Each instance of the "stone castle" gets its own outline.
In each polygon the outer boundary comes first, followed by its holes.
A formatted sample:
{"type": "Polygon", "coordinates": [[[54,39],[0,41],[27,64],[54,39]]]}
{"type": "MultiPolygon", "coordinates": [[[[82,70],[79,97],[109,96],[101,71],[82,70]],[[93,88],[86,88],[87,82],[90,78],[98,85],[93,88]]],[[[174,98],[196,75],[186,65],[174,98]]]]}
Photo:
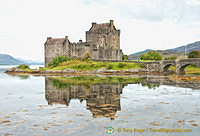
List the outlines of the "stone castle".
{"type": "Polygon", "coordinates": [[[65,38],[55,38],[47,37],[47,40],[44,45],[45,45],[45,66],[46,66],[52,61],[54,57],[59,56],[67,56],[71,58],[82,58],[86,53],[89,54],[91,59],[98,60],[121,60],[122,58],[122,52],[120,49],[120,30],[119,30],[115,28],[113,20],[110,20],[110,22],[101,24],[93,23],[89,31],[86,31],[86,42],[82,42],[80,39],[78,43],[71,43],[68,38],[68,36],[65,36],[65,38]]]}

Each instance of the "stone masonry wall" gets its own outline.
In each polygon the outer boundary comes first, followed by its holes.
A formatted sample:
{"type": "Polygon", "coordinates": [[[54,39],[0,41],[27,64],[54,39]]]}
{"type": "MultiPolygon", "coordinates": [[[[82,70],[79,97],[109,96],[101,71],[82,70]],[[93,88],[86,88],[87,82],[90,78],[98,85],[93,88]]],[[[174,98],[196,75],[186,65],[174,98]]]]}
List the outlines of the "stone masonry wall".
{"type": "Polygon", "coordinates": [[[61,55],[64,55],[64,48],[63,44],[56,44],[54,45],[46,45],[45,48],[45,66],[47,66],[47,64],[48,64],[52,61],[54,57],[61,55]]]}

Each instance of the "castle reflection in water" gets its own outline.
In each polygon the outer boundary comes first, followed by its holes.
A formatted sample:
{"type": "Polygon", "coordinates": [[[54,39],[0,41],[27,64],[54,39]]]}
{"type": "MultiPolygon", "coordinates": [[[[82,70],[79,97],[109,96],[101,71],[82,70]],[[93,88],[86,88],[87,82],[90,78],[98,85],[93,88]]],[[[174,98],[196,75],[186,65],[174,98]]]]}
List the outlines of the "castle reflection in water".
{"type": "MultiPolygon", "coordinates": [[[[93,117],[108,117],[112,119],[114,119],[116,112],[121,110],[120,101],[120,94],[122,94],[122,89],[128,84],[140,83],[143,87],[147,87],[150,89],[154,89],[162,85],[187,88],[196,89],[200,89],[200,86],[199,81],[195,82],[181,81],[172,80],[167,77],[163,77],[149,76],[151,77],[140,78],[138,78],[143,80],[137,80],[129,82],[122,82],[124,83],[119,82],[115,83],[94,83],[90,84],[90,82],[85,82],[86,84],[83,83],[78,80],[66,80],[64,83],[63,80],[59,80],[51,78],[46,77],[45,80],[45,93],[46,101],[47,99],[49,105],[56,104],[64,104],[69,107],[70,100],[73,99],[79,99],[81,103],[84,100],[86,100],[86,105],[87,109],[89,109],[93,115],[93,117]]],[[[120,81],[124,81],[122,78],[120,81]]]]}
{"type": "Polygon", "coordinates": [[[56,87],[56,86],[54,82],[49,78],[45,78],[45,97],[48,102],[49,105],[54,104],[64,104],[69,107],[70,100],[73,99],[79,99],[81,103],[84,100],[86,100],[86,105],[87,109],[89,109],[93,115],[94,119],[96,117],[108,117],[112,119],[110,120],[114,119],[116,112],[121,110],[120,101],[120,95],[122,92],[122,90],[125,85],[123,84],[93,84],[89,86],[80,84],[78,85],[67,85],[67,88],[65,83],[60,85],[62,86],[56,87]],[[62,85],[65,86],[63,89],[62,85]]]}

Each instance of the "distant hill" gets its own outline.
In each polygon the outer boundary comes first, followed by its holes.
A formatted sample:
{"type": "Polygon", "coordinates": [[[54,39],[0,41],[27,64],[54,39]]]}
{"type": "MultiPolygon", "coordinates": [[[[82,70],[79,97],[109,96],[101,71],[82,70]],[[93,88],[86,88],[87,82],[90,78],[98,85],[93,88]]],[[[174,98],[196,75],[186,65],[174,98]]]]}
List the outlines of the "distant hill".
{"type": "Polygon", "coordinates": [[[200,50],[200,41],[199,41],[186,45],[171,49],[167,49],[175,52],[185,52],[185,48],[187,52],[187,53],[192,51],[195,50],[200,50]]]}
{"type": "Polygon", "coordinates": [[[152,49],[146,49],[146,50],[135,53],[129,55],[136,55],[145,53],[149,51],[152,51],[152,49]]]}
{"type": "Polygon", "coordinates": [[[20,58],[16,58],[19,60],[31,65],[44,65],[44,62],[37,61],[29,60],[25,60],[20,58]]]}
{"type": "MultiPolygon", "coordinates": [[[[180,59],[184,58],[185,54],[185,50],[188,53],[194,50],[200,50],[200,41],[199,41],[186,45],[171,49],[163,50],[155,50],[158,52],[162,55],[163,58],[169,57],[173,56],[178,58],[180,59]]],[[[140,58],[141,54],[146,53],[149,51],[151,51],[151,49],[147,49],[147,50],[142,51],[128,55],[128,58],[131,60],[138,60],[136,59],[140,58]]]]}
{"type": "Polygon", "coordinates": [[[7,54],[0,54],[0,65],[18,65],[22,64],[35,65],[41,65],[44,63],[40,62],[31,61],[29,60],[17,59],[7,54]]]}
{"type": "Polygon", "coordinates": [[[5,54],[0,54],[0,65],[15,65],[24,64],[25,62],[19,60],[9,55],[5,54]]]}

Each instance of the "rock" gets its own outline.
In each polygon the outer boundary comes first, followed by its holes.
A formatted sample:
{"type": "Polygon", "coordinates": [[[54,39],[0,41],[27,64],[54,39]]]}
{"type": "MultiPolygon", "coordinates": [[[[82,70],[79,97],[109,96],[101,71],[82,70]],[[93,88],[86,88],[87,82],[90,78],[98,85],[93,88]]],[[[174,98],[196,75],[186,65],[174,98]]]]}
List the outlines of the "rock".
{"type": "Polygon", "coordinates": [[[128,72],[133,73],[143,72],[147,72],[147,70],[146,69],[138,68],[134,68],[132,69],[128,69],[124,72],[130,73],[128,72]]]}
{"type": "Polygon", "coordinates": [[[104,73],[108,70],[106,68],[103,68],[96,70],[96,73],[104,73]]]}
{"type": "Polygon", "coordinates": [[[64,71],[60,70],[45,70],[44,73],[62,73],[64,71]]]}
{"type": "Polygon", "coordinates": [[[14,67],[9,69],[5,72],[14,72],[16,68],[14,67]]]}
{"type": "Polygon", "coordinates": [[[138,68],[135,68],[131,69],[127,69],[126,72],[127,72],[130,73],[128,72],[134,73],[139,72],[139,69],[138,68]]]}
{"type": "Polygon", "coordinates": [[[90,70],[84,73],[90,74],[94,74],[97,73],[96,70],[90,70]]]}
{"type": "Polygon", "coordinates": [[[34,71],[30,71],[30,73],[40,73],[40,70],[32,70],[34,71]]]}
{"type": "Polygon", "coordinates": [[[62,73],[73,73],[77,72],[77,70],[71,69],[66,69],[62,71],[64,72],[62,73]]]}
{"type": "Polygon", "coordinates": [[[121,71],[115,70],[107,70],[106,73],[117,73],[121,71]]]}
{"type": "Polygon", "coordinates": [[[26,70],[18,69],[20,68],[15,68],[15,71],[13,72],[26,72],[26,70]]]}

